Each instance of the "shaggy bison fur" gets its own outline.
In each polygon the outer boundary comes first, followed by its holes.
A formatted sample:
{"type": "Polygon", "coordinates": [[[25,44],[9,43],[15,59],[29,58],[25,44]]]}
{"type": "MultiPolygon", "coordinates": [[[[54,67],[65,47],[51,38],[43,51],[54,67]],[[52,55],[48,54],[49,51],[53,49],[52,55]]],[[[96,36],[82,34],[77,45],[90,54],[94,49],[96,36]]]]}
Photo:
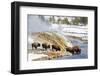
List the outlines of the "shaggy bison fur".
{"type": "Polygon", "coordinates": [[[35,42],[33,43],[32,44],[32,50],[33,48],[37,49],[38,46],[39,48],[40,44],[41,43],[35,42]]]}
{"type": "Polygon", "coordinates": [[[67,46],[66,51],[68,51],[73,54],[80,54],[81,52],[81,50],[79,46],[76,46],[72,47],[68,47],[67,46]]]}
{"type": "Polygon", "coordinates": [[[52,45],[52,50],[60,51],[60,47],[56,45],[52,45]]]}
{"type": "Polygon", "coordinates": [[[46,49],[50,48],[50,45],[46,43],[43,43],[42,46],[43,49],[48,50],[46,49]]]}

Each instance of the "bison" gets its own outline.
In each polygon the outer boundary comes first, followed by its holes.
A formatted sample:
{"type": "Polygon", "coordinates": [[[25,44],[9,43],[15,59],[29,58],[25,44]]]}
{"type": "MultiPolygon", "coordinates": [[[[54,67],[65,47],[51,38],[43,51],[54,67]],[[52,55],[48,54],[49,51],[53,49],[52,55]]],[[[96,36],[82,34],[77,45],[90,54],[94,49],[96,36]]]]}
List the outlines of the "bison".
{"type": "Polygon", "coordinates": [[[80,54],[81,52],[81,50],[79,46],[75,46],[71,49],[76,52],[73,53],[80,54]]]}
{"type": "Polygon", "coordinates": [[[52,45],[52,50],[60,51],[61,50],[59,46],[55,45],[52,45]]]}
{"type": "Polygon", "coordinates": [[[33,48],[37,49],[37,47],[40,47],[40,43],[36,42],[35,42],[33,43],[32,44],[32,50],[33,48]]]}
{"type": "Polygon", "coordinates": [[[42,47],[44,50],[50,49],[50,45],[46,43],[44,43],[43,42],[42,47]]]}
{"type": "Polygon", "coordinates": [[[80,50],[79,46],[74,46],[72,47],[68,47],[67,46],[66,51],[68,51],[73,54],[80,54],[81,52],[81,48],[80,50]]]}

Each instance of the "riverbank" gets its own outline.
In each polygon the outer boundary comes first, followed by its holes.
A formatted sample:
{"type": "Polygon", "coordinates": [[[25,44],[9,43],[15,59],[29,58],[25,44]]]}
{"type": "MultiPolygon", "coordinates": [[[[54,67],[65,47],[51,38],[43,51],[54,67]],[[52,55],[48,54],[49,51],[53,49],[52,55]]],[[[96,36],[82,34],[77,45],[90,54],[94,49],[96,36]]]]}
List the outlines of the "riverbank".
{"type": "MultiPolygon", "coordinates": [[[[32,50],[30,49],[30,52],[28,52],[28,59],[29,61],[37,61],[37,60],[53,60],[53,59],[57,59],[58,57],[62,57],[66,55],[66,56],[71,56],[72,54],[68,52],[62,52],[62,51],[40,51],[40,50],[37,51],[37,50],[32,50]]],[[[29,50],[28,51],[29,51],[29,50]]]]}

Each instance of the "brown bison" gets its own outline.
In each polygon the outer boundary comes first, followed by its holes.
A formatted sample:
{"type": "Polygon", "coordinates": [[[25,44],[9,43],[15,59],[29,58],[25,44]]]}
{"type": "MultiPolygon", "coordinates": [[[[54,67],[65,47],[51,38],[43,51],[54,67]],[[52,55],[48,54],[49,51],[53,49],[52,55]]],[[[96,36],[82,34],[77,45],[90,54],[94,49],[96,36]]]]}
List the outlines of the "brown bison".
{"type": "Polygon", "coordinates": [[[36,42],[35,42],[33,43],[32,44],[32,50],[33,48],[37,49],[37,47],[40,47],[40,43],[36,42]]]}
{"type": "Polygon", "coordinates": [[[52,45],[52,50],[60,51],[61,50],[59,46],[55,45],[52,45]]]}
{"type": "Polygon", "coordinates": [[[76,52],[73,53],[80,54],[81,52],[81,50],[79,46],[75,46],[71,49],[76,52]]]}
{"type": "Polygon", "coordinates": [[[79,46],[75,46],[73,47],[68,47],[67,46],[66,51],[68,51],[73,54],[80,54],[81,52],[81,48],[80,50],[79,46]]]}
{"type": "Polygon", "coordinates": [[[44,50],[50,49],[50,45],[46,43],[44,43],[43,42],[42,47],[44,50]]]}

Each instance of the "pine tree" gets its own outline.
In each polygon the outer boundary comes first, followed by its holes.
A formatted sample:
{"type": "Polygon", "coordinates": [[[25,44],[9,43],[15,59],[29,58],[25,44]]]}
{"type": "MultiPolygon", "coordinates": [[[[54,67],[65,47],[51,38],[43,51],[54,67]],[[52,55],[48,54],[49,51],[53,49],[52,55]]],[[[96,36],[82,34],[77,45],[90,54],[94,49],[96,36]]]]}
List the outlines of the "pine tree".
{"type": "Polygon", "coordinates": [[[80,19],[80,23],[84,24],[85,25],[89,24],[88,23],[88,18],[86,17],[81,17],[80,19]]]}
{"type": "Polygon", "coordinates": [[[72,19],[72,24],[75,25],[79,25],[80,21],[80,18],[78,17],[74,17],[76,18],[72,19]]]}
{"type": "Polygon", "coordinates": [[[64,24],[69,24],[69,22],[67,18],[68,17],[64,18],[64,24]]]}
{"type": "Polygon", "coordinates": [[[53,23],[55,23],[55,18],[56,17],[52,16],[53,23]]]}
{"type": "Polygon", "coordinates": [[[61,18],[58,18],[57,23],[60,24],[61,22],[61,18]]]}
{"type": "Polygon", "coordinates": [[[52,17],[50,15],[49,20],[49,22],[52,23],[52,17]]]}

